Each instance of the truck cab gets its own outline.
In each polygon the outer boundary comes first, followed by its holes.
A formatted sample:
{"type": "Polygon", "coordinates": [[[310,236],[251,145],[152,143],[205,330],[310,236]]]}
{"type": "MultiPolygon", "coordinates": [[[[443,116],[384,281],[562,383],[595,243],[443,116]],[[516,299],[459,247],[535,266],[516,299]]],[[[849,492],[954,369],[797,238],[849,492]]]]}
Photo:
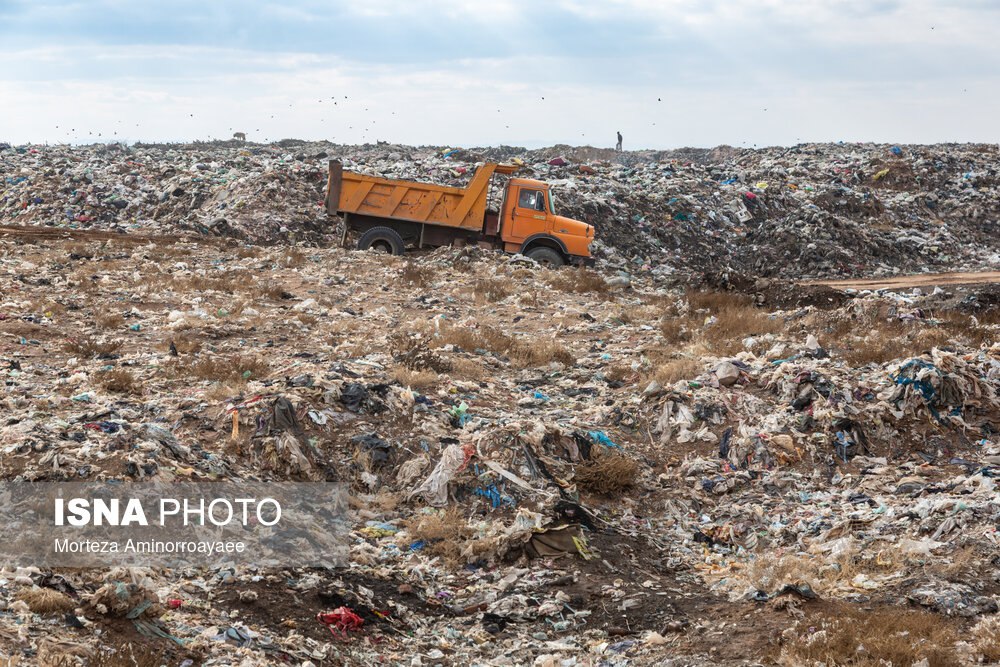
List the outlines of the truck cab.
{"type": "Polygon", "coordinates": [[[556,214],[552,194],[547,183],[530,179],[512,178],[508,181],[499,222],[501,239],[507,252],[524,254],[547,266],[558,266],[564,264],[568,258],[590,258],[589,247],[594,238],[594,227],[556,214]]]}

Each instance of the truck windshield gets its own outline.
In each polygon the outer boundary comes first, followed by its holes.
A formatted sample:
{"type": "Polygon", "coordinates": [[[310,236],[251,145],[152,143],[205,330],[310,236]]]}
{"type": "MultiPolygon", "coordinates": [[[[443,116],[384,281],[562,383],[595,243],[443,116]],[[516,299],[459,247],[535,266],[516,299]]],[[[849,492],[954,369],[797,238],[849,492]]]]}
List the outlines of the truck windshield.
{"type": "Polygon", "coordinates": [[[555,196],[550,189],[548,192],[549,203],[548,201],[549,207],[549,213],[556,215],[555,202],[555,196]]]}

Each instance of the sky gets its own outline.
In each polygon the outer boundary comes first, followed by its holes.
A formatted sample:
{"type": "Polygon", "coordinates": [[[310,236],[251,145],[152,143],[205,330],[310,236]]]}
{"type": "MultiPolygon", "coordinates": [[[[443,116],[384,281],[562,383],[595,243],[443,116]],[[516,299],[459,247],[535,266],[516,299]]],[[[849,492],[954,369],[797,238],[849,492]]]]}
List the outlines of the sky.
{"type": "Polygon", "coordinates": [[[611,147],[621,130],[625,149],[785,145],[816,141],[915,143],[1000,142],[1000,0],[353,0],[85,0],[0,0],[0,142],[186,141],[225,138],[240,130],[253,142],[295,138],[350,143],[384,141],[416,145],[541,147],[560,143],[611,147]]]}

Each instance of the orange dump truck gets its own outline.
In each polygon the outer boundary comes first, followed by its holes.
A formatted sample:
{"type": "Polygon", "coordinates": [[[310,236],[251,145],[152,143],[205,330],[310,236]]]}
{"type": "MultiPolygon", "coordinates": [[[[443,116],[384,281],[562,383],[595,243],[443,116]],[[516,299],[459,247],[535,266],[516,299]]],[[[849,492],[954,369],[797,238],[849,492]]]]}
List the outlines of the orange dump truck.
{"type": "Polygon", "coordinates": [[[555,214],[548,184],[538,181],[511,177],[517,166],[489,163],[480,166],[466,188],[459,188],[410,181],[379,178],[343,170],[341,163],[330,161],[326,205],[328,215],[341,215],[344,220],[344,243],[349,231],[358,233],[358,249],[373,248],[397,255],[402,254],[407,247],[419,248],[471,244],[523,254],[549,267],[591,262],[590,245],[594,238],[594,228],[590,225],[555,214]],[[490,200],[501,201],[499,211],[489,209],[490,200]]]}

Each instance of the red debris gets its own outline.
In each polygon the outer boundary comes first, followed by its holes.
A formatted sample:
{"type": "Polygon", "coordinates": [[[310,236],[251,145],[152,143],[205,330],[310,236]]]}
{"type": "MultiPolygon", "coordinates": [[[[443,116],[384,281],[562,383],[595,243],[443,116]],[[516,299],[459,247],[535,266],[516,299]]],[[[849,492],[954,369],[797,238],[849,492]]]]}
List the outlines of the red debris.
{"type": "Polygon", "coordinates": [[[347,607],[342,606],[330,612],[322,613],[317,614],[317,620],[322,623],[328,626],[328,629],[336,636],[346,636],[349,631],[360,629],[364,623],[364,620],[347,607]]]}

